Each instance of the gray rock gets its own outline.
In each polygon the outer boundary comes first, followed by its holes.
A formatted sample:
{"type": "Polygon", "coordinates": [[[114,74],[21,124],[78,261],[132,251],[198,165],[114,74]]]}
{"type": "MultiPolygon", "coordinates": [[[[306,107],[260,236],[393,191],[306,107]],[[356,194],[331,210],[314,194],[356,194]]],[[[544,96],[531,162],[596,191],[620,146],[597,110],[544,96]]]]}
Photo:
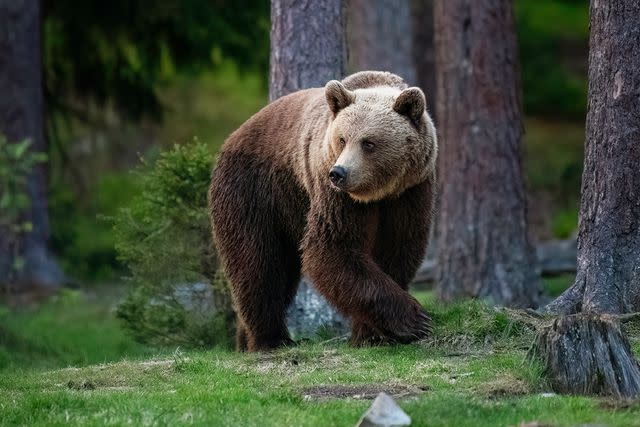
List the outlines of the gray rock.
{"type": "Polygon", "coordinates": [[[349,322],[328,303],[325,298],[318,293],[307,279],[303,278],[300,283],[298,291],[294,300],[288,310],[287,317],[287,325],[292,339],[310,338],[314,337],[320,329],[325,328],[330,330],[339,335],[348,333],[349,329],[349,322]]]}
{"type": "Polygon", "coordinates": [[[200,282],[175,285],[173,292],[173,298],[184,310],[191,314],[194,320],[203,322],[215,316],[219,310],[213,288],[210,284],[200,282]]]}
{"type": "Polygon", "coordinates": [[[407,426],[411,424],[411,419],[397,404],[390,396],[384,393],[380,393],[369,408],[356,425],[356,427],[386,427],[407,426]]]}
{"type": "Polygon", "coordinates": [[[577,237],[572,237],[565,240],[551,240],[540,243],[536,245],[536,252],[539,262],[539,268],[544,275],[557,275],[565,273],[575,273],[577,266],[577,237]]]}
{"type": "Polygon", "coordinates": [[[149,301],[149,305],[164,305],[168,307],[176,305],[185,311],[189,322],[194,325],[206,325],[214,319],[221,313],[230,313],[232,309],[229,295],[223,292],[217,291],[215,287],[211,284],[206,282],[194,282],[192,283],[182,283],[174,285],[169,291],[170,293],[154,298],[149,301]]]}
{"type": "MultiPolygon", "coordinates": [[[[290,333],[293,339],[310,338],[314,337],[320,329],[324,328],[339,334],[346,334],[349,330],[349,322],[332,307],[313,287],[308,280],[303,279],[300,284],[298,292],[287,313],[287,322],[290,333]]],[[[179,305],[189,314],[189,318],[197,324],[207,322],[222,310],[228,309],[230,302],[223,295],[219,295],[211,284],[202,282],[175,284],[170,296],[165,297],[166,301],[171,300],[179,305]]],[[[161,300],[156,299],[150,302],[154,304],[163,304],[161,300]]]]}

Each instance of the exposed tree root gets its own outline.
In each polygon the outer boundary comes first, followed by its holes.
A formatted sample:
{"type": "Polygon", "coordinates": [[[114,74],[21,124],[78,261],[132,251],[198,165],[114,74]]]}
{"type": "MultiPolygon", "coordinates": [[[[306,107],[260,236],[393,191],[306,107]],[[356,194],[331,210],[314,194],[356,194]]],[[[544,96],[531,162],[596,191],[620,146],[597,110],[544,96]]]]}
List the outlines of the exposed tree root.
{"type": "Polygon", "coordinates": [[[620,322],[633,320],[639,317],[638,313],[620,316],[580,313],[572,315],[559,317],[540,329],[531,354],[542,360],[553,388],[560,393],[613,396],[627,399],[640,396],[640,363],[635,359],[628,342],[620,328],[620,322]]]}

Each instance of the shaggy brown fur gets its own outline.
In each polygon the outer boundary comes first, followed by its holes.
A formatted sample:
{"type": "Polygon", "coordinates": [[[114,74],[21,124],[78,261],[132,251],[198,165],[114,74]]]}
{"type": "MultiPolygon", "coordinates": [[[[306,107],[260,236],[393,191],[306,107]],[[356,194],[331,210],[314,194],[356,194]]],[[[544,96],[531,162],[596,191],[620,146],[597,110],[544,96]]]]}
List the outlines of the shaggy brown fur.
{"type": "Polygon", "coordinates": [[[401,78],[390,73],[362,72],[348,77],[341,82],[331,81],[324,87],[300,91],[276,100],[257,113],[229,137],[222,149],[212,176],[209,198],[214,238],[231,288],[238,317],[237,345],[239,350],[260,351],[291,343],[286,327],[285,313],[295,294],[302,270],[309,276],[318,290],[339,310],[353,320],[352,343],[407,342],[423,338],[429,333],[429,318],[406,290],[424,255],[431,221],[437,147],[434,125],[425,110],[424,96],[418,88],[407,88],[401,78]],[[331,181],[328,175],[338,165],[344,173],[344,179],[331,181]]]}

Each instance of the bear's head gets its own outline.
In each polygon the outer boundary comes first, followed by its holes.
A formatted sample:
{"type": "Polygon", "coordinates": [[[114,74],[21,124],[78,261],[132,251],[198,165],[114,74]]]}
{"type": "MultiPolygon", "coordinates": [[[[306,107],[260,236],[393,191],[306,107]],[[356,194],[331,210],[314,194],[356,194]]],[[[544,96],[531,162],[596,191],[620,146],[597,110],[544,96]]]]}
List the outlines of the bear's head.
{"type": "Polygon", "coordinates": [[[334,117],[327,133],[325,144],[331,164],[326,176],[333,187],[350,195],[352,199],[361,202],[370,202],[397,196],[409,188],[425,180],[434,172],[437,153],[437,141],[434,125],[425,108],[426,104],[424,93],[417,87],[401,88],[385,85],[348,90],[342,82],[334,80],[326,83],[325,92],[328,105],[334,117]]]}

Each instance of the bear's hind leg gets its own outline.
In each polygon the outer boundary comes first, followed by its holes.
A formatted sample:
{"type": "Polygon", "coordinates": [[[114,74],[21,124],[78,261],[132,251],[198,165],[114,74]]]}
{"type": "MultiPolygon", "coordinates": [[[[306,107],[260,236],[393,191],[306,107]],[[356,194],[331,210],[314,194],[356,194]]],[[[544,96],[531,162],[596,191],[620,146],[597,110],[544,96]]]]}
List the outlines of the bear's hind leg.
{"type": "Polygon", "coordinates": [[[248,342],[247,331],[241,319],[237,316],[236,325],[236,350],[242,352],[246,352],[248,348],[248,342]]]}
{"type": "Polygon", "coordinates": [[[267,350],[292,343],[286,325],[286,311],[295,294],[300,276],[301,264],[297,241],[291,232],[291,222],[295,215],[281,206],[288,200],[296,199],[291,193],[291,183],[273,170],[272,165],[262,163],[257,159],[234,152],[223,152],[213,173],[209,196],[211,218],[216,244],[232,294],[240,328],[236,337],[239,350],[254,351],[267,350]]]}
{"type": "Polygon", "coordinates": [[[226,270],[231,285],[237,311],[239,328],[236,338],[236,343],[239,351],[259,351],[272,349],[293,343],[289,336],[286,324],[286,312],[295,295],[300,277],[300,261],[296,246],[282,237],[267,239],[268,232],[252,236],[251,242],[236,246],[243,249],[244,253],[230,256],[230,264],[226,270]]]}

